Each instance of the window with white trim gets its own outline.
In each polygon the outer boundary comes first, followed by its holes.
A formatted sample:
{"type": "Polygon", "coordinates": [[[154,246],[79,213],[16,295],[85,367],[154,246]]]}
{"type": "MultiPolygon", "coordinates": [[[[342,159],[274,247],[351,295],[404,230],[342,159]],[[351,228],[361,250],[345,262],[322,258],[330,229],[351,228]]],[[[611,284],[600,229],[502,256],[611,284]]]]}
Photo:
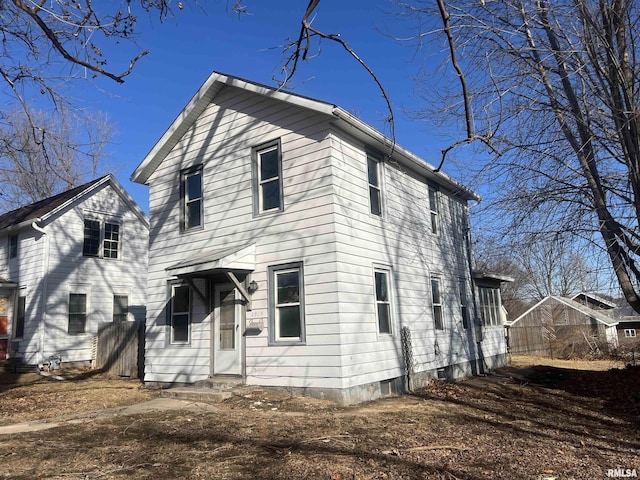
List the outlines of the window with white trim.
{"type": "Polygon", "coordinates": [[[382,216],[382,194],[380,168],[381,162],[376,158],[370,155],[367,155],[367,167],[369,191],[370,209],[371,214],[378,216],[382,216]]]}
{"type": "Polygon", "coordinates": [[[126,322],[128,319],[129,308],[128,295],[113,295],[113,322],[115,323],[126,322]]]}
{"type": "Polygon", "coordinates": [[[433,186],[428,188],[430,214],[431,232],[434,234],[438,234],[439,230],[439,205],[438,192],[433,186]]]}
{"type": "Polygon", "coordinates": [[[390,289],[390,271],[385,269],[377,268],[374,271],[375,294],[376,306],[376,311],[378,327],[378,332],[381,334],[392,334],[392,309],[390,289]]]}
{"type": "Polygon", "coordinates": [[[254,191],[254,213],[258,215],[265,213],[282,211],[284,207],[282,173],[282,159],[280,141],[276,140],[271,142],[260,145],[252,150],[253,187],[254,191]]]}
{"type": "Polygon", "coordinates": [[[271,343],[304,343],[305,337],[304,296],[302,262],[269,267],[269,334],[271,343]]]}
{"type": "Polygon", "coordinates": [[[636,336],[636,329],[626,329],[625,328],[624,333],[625,338],[635,338],[636,336]]]}
{"type": "Polygon", "coordinates": [[[190,168],[181,172],[181,208],[182,230],[187,231],[193,229],[203,228],[203,168],[201,164],[197,166],[190,168]]]}
{"type": "Polygon", "coordinates": [[[436,330],[444,330],[443,305],[442,306],[441,286],[440,279],[436,277],[432,277],[431,280],[432,309],[433,310],[434,326],[436,330]]]}
{"type": "Polygon", "coordinates": [[[170,317],[171,343],[180,344],[188,343],[190,338],[190,324],[191,288],[186,285],[172,285],[171,313],[170,317]]]}
{"type": "Polygon", "coordinates": [[[499,289],[487,287],[479,287],[480,307],[482,317],[484,325],[491,326],[497,326],[501,325],[501,311],[500,313],[501,303],[499,289]]]}
{"type": "Polygon", "coordinates": [[[84,223],[83,256],[117,259],[120,257],[121,233],[120,224],[112,221],[105,221],[92,218],[85,218],[84,223]]]}
{"type": "Polygon", "coordinates": [[[83,334],[86,332],[87,312],[87,295],[84,293],[69,293],[68,316],[68,334],[73,335],[83,334]]]}

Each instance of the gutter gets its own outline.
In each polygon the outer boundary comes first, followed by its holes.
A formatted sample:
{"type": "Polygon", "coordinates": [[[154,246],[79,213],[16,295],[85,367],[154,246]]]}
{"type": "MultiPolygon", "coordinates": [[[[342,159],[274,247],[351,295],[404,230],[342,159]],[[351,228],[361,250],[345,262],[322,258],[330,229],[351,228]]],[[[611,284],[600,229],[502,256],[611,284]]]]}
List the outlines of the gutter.
{"type": "Polygon", "coordinates": [[[37,218],[31,221],[31,228],[37,232],[41,233],[44,239],[42,266],[41,289],[41,310],[39,330],[39,344],[40,362],[43,362],[45,357],[45,333],[47,324],[46,320],[47,312],[47,306],[46,301],[48,294],[48,279],[49,257],[49,244],[47,232],[38,222],[42,222],[42,218],[37,218]]]}

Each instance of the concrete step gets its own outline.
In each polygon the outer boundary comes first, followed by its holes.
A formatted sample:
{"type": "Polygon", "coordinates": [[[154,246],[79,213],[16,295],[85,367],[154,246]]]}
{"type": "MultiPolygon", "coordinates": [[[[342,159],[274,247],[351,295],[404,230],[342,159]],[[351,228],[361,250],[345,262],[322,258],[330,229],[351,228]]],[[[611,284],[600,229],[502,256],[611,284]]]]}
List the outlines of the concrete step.
{"type": "Polygon", "coordinates": [[[169,398],[213,403],[220,402],[235,395],[231,389],[223,390],[208,388],[182,387],[175,387],[177,388],[162,389],[160,397],[169,398]]]}

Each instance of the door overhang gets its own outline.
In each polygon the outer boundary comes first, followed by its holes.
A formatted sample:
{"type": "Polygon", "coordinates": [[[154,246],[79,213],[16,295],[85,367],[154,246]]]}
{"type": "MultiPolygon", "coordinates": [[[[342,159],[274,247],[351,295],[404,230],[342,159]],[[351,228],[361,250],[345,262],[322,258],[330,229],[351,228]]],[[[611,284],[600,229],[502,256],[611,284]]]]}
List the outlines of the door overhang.
{"type": "Polygon", "coordinates": [[[204,251],[166,269],[168,274],[184,280],[193,287],[197,295],[206,301],[206,296],[195,287],[193,280],[214,278],[223,274],[238,290],[245,301],[247,310],[251,310],[251,295],[238,277],[244,275],[244,283],[248,284],[250,280],[250,273],[255,270],[255,260],[256,244],[252,244],[224,249],[204,251]]]}

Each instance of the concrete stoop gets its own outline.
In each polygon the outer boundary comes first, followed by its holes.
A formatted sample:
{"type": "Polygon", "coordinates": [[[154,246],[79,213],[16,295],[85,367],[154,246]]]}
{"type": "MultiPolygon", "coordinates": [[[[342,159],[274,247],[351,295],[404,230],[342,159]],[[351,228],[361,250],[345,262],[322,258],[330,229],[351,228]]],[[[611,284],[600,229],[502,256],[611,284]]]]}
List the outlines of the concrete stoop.
{"type": "Polygon", "coordinates": [[[228,378],[222,379],[210,379],[196,382],[195,384],[188,386],[173,387],[161,390],[161,397],[213,403],[220,402],[235,395],[244,395],[252,390],[245,385],[242,379],[228,378]]]}

